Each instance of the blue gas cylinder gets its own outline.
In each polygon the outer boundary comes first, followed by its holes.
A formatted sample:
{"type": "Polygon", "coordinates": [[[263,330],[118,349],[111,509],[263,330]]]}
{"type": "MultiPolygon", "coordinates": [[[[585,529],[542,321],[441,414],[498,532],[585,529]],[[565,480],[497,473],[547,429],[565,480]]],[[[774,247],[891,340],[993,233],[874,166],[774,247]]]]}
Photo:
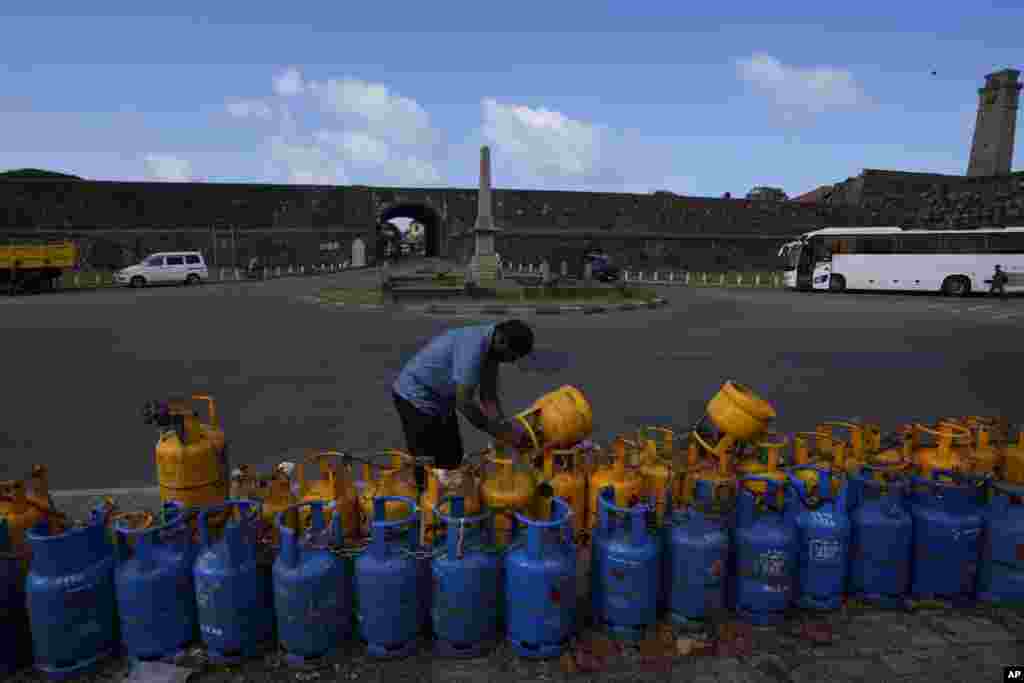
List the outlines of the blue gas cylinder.
{"type": "Polygon", "coordinates": [[[507,636],[513,651],[520,657],[531,659],[555,658],[561,655],[575,630],[577,591],[576,547],[574,543],[570,507],[564,499],[556,497],[552,499],[551,521],[539,521],[514,513],[526,536],[526,545],[513,550],[506,555],[504,592],[507,636]]]}
{"type": "Polygon", "coordinates": [[[768,625],[780,622],[792,601],[796,573],[797,541],[795,530],[786,515],[785,507],[777,503],[778,494],[784,482],[761,476],[741,477],[735,516],[735,606],[738,616],[755,625],[768,625]],[[764,482],[767,491],[761,493],[752,491],[746,486],[750,482],[764,482]]]}
{"type": "Polygon", "coordinates": [[[322,657],[351,635],[353,586],[350,564],[336,552],[344,546],[342,512],[335,507],[329,527],[324,519],[324,501],[314,501],[291,506],[278,513],[276,520],[280,541],[280,552],[273,565],[274,603],[278,637],[290,664],[301,665],[308,659],[322,657]],[[311,508],[309,530],[292,529],[287,522],[287,516],[302,520],[304,508],[311,508]]]}
{"type": "Polygon", "coordinates": [[[192,533],[189,523],[193,517],[179,506],[170,507],[164,524],[145,528],[133,528],[133,515],[123,515],[115,521],[117,568],[115,574],[115,587],[122,644],[126,655],[145,660],[173,656],[182,650],[194,637],[198,625],[192,576],[192,533]]]}
{"type": "Polygon", "coordinates": [[[503,598],[499,570],[501,563],[500,554],[488,548],[495,546],[493,516],[489,510],[472,517],[465,516],[464,497],[445,497],[434,509],[436,518],[446,526],[444,537],[438,539],[432,563],[432,621],[436,653],[442,657],[479,657],[495,644],[499,636],[499,601],[503,598]]]}
{"type": "Polygon", "coordinates": [[[11,541],[6,517],[0,515],[0,613],[5,616],[0,621],[0,643],[4,644],[0,649],[0,675],[9,675],[31,663],[31,635],[26,604],[25,585],[25,571],[11,541]]]}
{"type": "Polygon", "coordinates": [[[379,658],[392,658],[408,656],[415,652],[421,623],[419,598],[420,578],[417,560],[412,551],[418,543],[416,536],[418,507],[412,498],[398,496],[374,497],[374,519],[371,524],[371,538],[369,546],[357,559],[355,565],[355,582],[358,599],[358,618],[360,636],[367,641],[368,656],[379,658]],[[391,522],[386,521],[385,508],[387,502],[400,502],[410,507],[408,516],[391,522]]]}
{"type": "Polygon", "coordinates": [[[270,571],[258,561],[256,544],[261,516],[261,503],[253,500],[229,500],[224,503],[204,509],[200,515],[201,548],[194,564],[193,573],[200,634],[212,662],[225,662],[262,653],[273,643],[274,619],[270,571]],[[219,540],[212,539],[207,517],[228,510],[230,515],[219,540]]]}
{"type": "MultiPolygon", "coordinates": [[[[730,544],[727,512],[724,507],[734,497],[719,495],[723,487],[705,479],[699,479],[694,482],[692,503],[684,509],[672,510],[666,533],[666,567],[663,582],[666,586],[669,619],[677,625],[688,626],[697,624],[710,612],[725,608],[730,544]]],[[[733,486],[730,481],[728,492],[733,486]]]]}
{"type": "Polygon", "coordinates": [[[117,650],[117,621],[114,582],[114,564],[113,547],[108,536],[105,515],[99,510],[93,512],[85,526],[69,529],[63,533],[53,534],[48,523],[44,521],[26,532],[32,558],[26,582],[27,603],[30,620],[36,668],[52,680],[62,680],[95,671],[103,661],[117,650]]]}
{"type": "Polygon", "coordinates": [[[985,527],[977,590],[979,600],[990,603],[1024,604],[1024,503],[1024,486],[1014,485],[1004,482],[999,482],[992,485],[991,499],[985,513],[985,527]]]}
{"type": "Polygon", "coordinates": [[[796,603],[798,607],[811,610],[832,610],[841,607],[846,585],[848,553],[850,537],[850,524],[847,512],[847,482],[842,482],[837,495],[833,496],[832,483],[833,471],[812,465],[799,465],[789,468],[786,495],[787,515],[795,527],[798,547],[796,587],[796,603]],[[811,471],[817,474],[817,490],[809,490],[805,482],[794,474],[801,471],[811,471]]]}
{"type": "Polygon", "coordinates": [[[975,481],[951,470],[932,470],[932,479],[913,477],[910,496],[914,543],[913,550],[911,595],[916,599],[929,598],[948,600],[961,604],[970,603],[974,598],[981,544],[983,488],[975,481]]]}
{"type": "Polygon", "coordinates": [[[640,504],[627,508],[614,505],[614,488],[604,487],[598,497],[599,525],[595,530],[592,542],[592,581],[595,585],[592,594],[595,617],[612,637],[635,641],[642,640],[646,628],[657,621],[662,568],[661,541],[649,532],[647,525],[649,506],[640,504]],[[612,522],[611,513],[622,515],[625,519],[612,522]]]}
{"type": "Polygon", "coordinates": [[[907,483],[901,476],[890,468],[865,465],[850,476],[849,483],[851,495],[851,537],[848,582],[848,594],[883,607],[898,608],[904,605],[910,582],[913,541],[913,523],[906,506],[907,483]]]}

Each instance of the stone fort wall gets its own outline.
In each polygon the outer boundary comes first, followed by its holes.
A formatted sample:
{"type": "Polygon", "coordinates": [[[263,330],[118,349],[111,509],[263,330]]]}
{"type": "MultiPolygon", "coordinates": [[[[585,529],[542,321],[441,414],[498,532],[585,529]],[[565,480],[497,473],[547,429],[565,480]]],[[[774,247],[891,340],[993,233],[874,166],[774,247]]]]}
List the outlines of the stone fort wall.
{"type": "MultiPolygon", "coordinates": [[[[193,183],[127,183],[44,179],[36,180],[0,180],[0,235],[10,238],[29,232],[79,239],[91,266],[120,267],[156,250],[199,249],[213,265],[245,265],[253,256],[270,265],[298,265],[349,260],[355,239],[363,240],[370,263],[377,257],[377,224],[404,207],[425,207],[434,218],[443,256],[466,262],[473,246],[470,231],[476,217],[476,190],[193,183]]],[[[1024,209],[1024,172],[997,178],[971,178],[870,170],[837,186],[819,203],[685,197],[660,192],[647,195],[505,190],[494,191],[494,215],[503,232],[497,238],[497,251],[510,262],[567,261],[575,271],[585,248],[596,245],[606,249],[625,267],[695,269],[774,267],[778,245],[796,235],[823,226],[912,224],[935,227],[969,227],[1002,222],[1024,224],[1024,209]]]]}

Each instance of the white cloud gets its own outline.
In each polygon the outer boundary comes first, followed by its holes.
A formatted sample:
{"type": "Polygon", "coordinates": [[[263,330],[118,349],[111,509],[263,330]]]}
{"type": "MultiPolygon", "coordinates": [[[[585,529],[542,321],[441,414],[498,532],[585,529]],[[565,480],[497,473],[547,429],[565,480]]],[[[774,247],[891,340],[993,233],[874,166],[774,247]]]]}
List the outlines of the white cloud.
{"type": "Polygon", "coordinates": [[[227,110],[230,115],[237,118],[254,118],[268,120],[272,117],[272,112],[270,108],[266,103],[256,100],[235,100],[227,103],[227,110]]]}
{"type": "Polygon", "coordinates": [[[271,164],[288,182],[300,184],[345,184],[347,179],[341,164],[319,145],[286,140],[285,136],[274,136],[269,140],[271,164]]]}
{"type": "Polygon", "coordinates": [[[305,89],[305,85],[301,74],[298,69],[293,67],[286,70],[273,79],[273,90],[276,95],[284,97],[289,97],[298,95],[303,93],[305,89]]]}
{"type": "Polygon", "coordinates": [[[656,180],[647,181],[658,176],[650,171],[660,163],[661,154],[651,147],[642,143],[634,134],[614,130],[607,126],[573,119],[558,111],[512,104],[504,104],[489,98],[483,100],[483,139],[493,147],[501,169],[501,177],[513,176],[512,181],[546,185],[572,186],[576,188],[618,189],[639,184],[658,185],[656,180]],[[627,179],[626,174],[631,172],[633,176],[627,179]]]}
{"type": "Polygon", "coordinates": [[[778,59],[766,54],[755,54],[748,58],[736,61],[738,77],[769,99],[785,122],[792,123],[835,109],[853,108],[869,104],[870,100],[848,70],[825,66],[804,68],[782,64],[778,59]]]}
{"type": "Polygon", "coordinates": [[[392,92],[387,86],[349,78],[310,83],[310,90],[318,100],[323,110],[335,115],[372,135],[397,145],[432,148],[440,142],[440,133],[432,127],[427,112],[414,100],[392,92]]]}
{"type": "Polygon", "coordinates": [[[192,180],[191,171],[191,163],[186,160],[166,155],[147,155],[144,159],[146,170],[148,177],[154,180],[178,182],[187,182],[192,180]]]}

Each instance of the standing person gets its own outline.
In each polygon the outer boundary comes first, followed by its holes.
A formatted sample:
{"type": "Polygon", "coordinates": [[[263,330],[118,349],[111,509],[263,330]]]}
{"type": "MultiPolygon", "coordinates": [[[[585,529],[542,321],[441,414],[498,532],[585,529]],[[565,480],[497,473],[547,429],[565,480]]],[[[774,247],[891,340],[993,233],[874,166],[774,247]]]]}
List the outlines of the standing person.
{"type": "Polygon", "coordinates": [[[1000,296],[1000,298],[1005,299],[1006,295],[1005,286],[1008,281],[1008,275],[1001,269],[1001,265],[997,264],[991,280],[990,292],[991,294],[1000,296]]]}
{"type": "Polygon", "coordinates": [[[421,492],[425,485],[424,462],[429,459],[437,470],[438,478],[442,485],[455,484],[452,474],[461,464],[464,455],[457,414],[461,413],[473,426],[500,441],[518,448],[528,448],[529,436],[514,422],[506,419],[498,395],[498,371],[500,363],[513,363],[531,354],[535,337],[529,326],[517,319],[500,323],[452,329],[436,337],[408,361],[393,384],[393,399],[402,424],[409,453],[416,459],[416,480],[421,492]]]}

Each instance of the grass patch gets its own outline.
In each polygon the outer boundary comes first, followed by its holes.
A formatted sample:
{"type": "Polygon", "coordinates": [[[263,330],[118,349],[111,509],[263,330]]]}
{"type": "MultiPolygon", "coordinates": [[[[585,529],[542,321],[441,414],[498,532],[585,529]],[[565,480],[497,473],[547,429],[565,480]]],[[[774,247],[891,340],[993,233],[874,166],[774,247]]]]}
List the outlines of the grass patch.
{"type": "Polygon", "coordinates": [[[365,304],[374,304],[378,305],[385,302],[385,297],[383,292],[378,289],[353,289],[332,288],[322,290],[319,294],[320,301],[324,303],[348,304],[352,305],[365,304]]]}
{"type": "Polygon", "coordinates": [[[58,279],[59,287],[62,289],[89,288],[111,286],[114,284],[113,274],[108,272],[83,272],[77,273],[78,277],[78,283],[77,288],[75,282],[75,273],[65,272],[58,279]]]}

